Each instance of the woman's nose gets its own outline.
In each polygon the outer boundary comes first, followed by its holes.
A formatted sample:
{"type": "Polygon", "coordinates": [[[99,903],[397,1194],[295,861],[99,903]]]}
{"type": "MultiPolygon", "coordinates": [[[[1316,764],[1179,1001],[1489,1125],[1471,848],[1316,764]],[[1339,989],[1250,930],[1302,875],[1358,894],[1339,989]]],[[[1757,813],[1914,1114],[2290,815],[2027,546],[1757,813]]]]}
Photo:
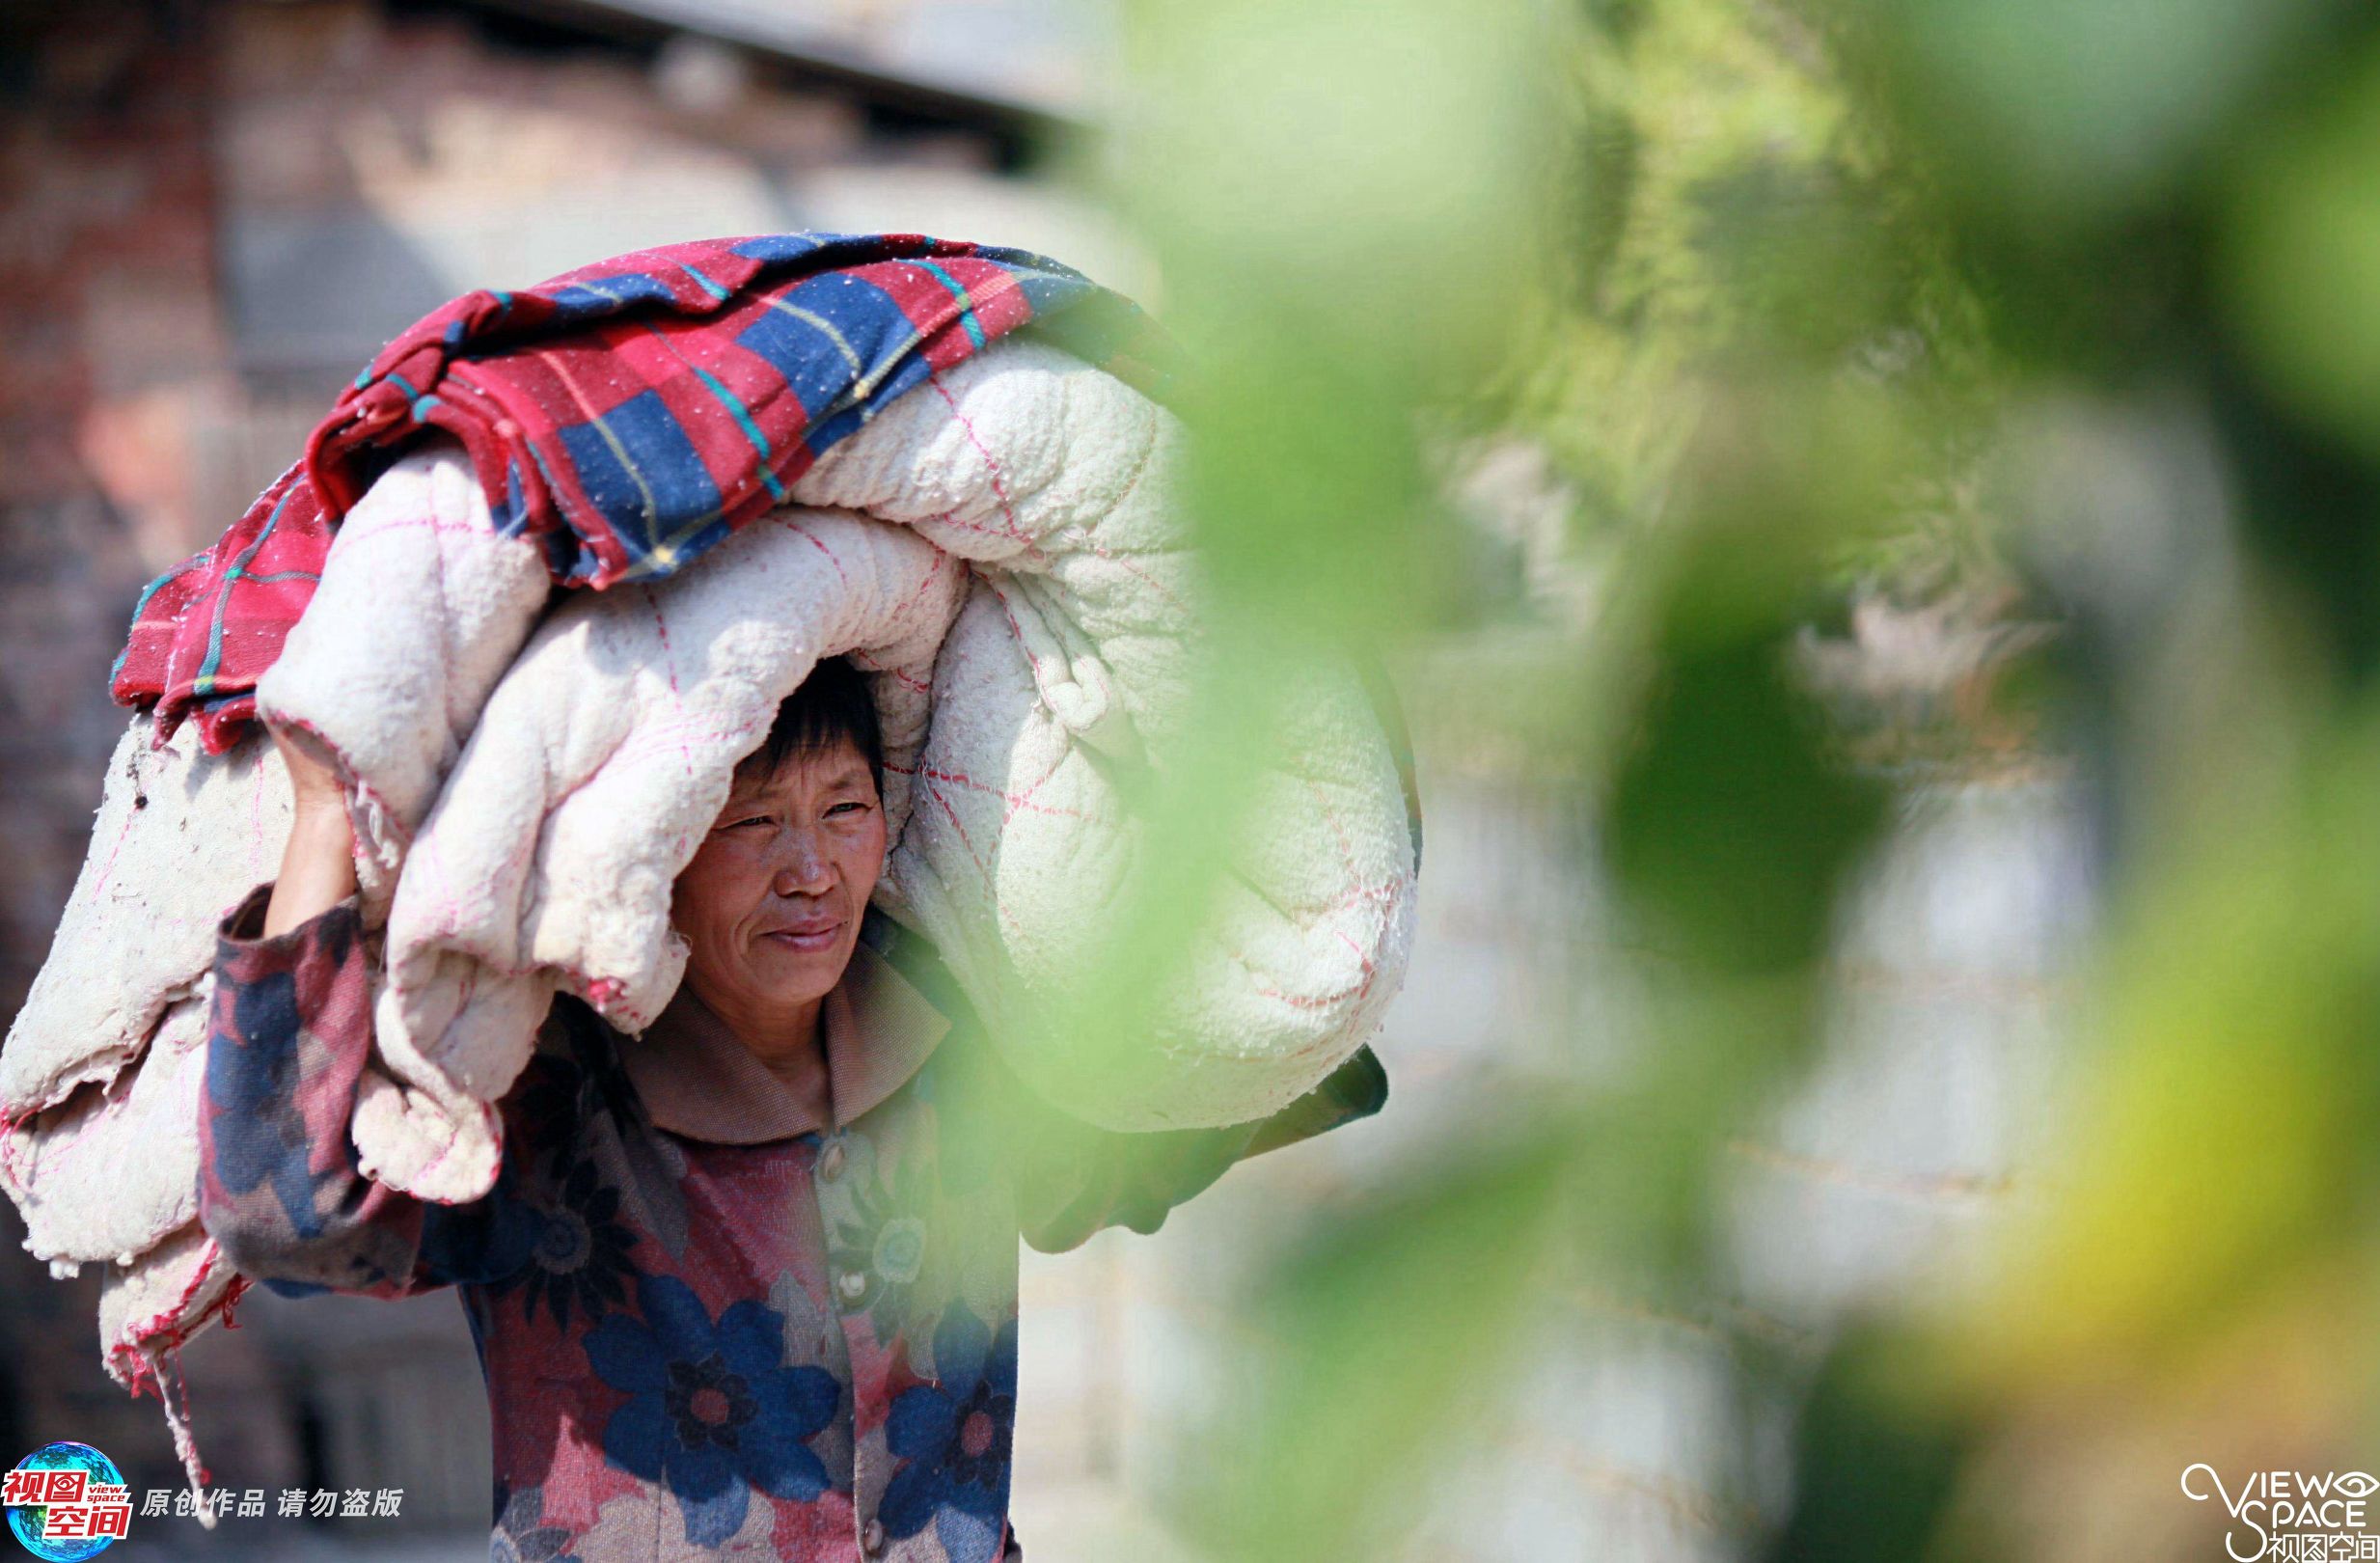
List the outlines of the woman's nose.
{"type": "Polygon", "coordinates": [[[830,862],[813,832],[790,832],[782,854],[773,876],[773,887],[779,894],[822,893],[831,887],[833,876],[830,862]]]}

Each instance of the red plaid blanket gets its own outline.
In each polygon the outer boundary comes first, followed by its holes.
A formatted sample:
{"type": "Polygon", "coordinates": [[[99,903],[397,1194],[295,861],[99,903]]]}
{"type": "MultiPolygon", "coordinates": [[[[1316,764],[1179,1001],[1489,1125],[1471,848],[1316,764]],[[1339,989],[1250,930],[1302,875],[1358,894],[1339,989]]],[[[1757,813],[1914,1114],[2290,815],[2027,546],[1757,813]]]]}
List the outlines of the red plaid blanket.
{"type": "Polygon", "coordinates": [[[1009,332],[1026,327],[1161,396],[1173,354],[1137,308],[1060,263],[1026,252],[906,234],[788,234],[688,243],[600,261],[522,292],[477,291],[449,303],[393,340],[339,399],[297,461],[214,545],[159,577],[142,594],[110,687],[119,703],[155,708],[160,740],[194,714],[208,751],[228,749],[254,715],[254,690],[314,593],[337,521],[408,443],[434,427],[460,437],[480,478],[499,529],[541,537],[557,581],[588,588],[668,575],[742,524],[777,506],[817,456],[889,401],[1009,332]]]}

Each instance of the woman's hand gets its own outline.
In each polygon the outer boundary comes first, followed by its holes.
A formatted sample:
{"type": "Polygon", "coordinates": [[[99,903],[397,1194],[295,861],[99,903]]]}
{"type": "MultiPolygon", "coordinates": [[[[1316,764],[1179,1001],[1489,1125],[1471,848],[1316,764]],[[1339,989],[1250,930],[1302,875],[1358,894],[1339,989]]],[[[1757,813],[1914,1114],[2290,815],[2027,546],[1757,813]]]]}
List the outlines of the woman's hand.
{"type": "Polygon", "coordinates": [[[335,810],[344,813],[343,788],[336,769],[318,756],[315,742],[301,734],[295,735],[278,727],[268,727],[290,783],[294,805],[301,814],[311,811],[335,810]]]}
{"type": "Polygon", "coordinates": [[[271,733],[291,783],[293,818],[279,875],[266,911],[262,932],[268,938],[288,931],[353,895],[357,889],[352,828],[347,814],[344,788],[336,770],[317,755],[311,739],[273,728],[271,733]]]}

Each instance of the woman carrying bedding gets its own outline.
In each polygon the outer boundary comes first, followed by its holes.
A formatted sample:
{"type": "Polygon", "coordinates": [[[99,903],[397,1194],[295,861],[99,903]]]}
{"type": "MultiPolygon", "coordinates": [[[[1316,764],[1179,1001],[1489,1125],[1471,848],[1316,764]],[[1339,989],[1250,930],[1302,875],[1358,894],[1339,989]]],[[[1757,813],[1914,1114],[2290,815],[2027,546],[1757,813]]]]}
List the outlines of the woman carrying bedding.
{"type": "Polygon", "coordinates": [[[691,951],[676,998],[642,1037],[625,1038],[571,997],[556,999],[530,1062],[500,1105],[505,1160],[491,1193],[462,1206],[422,1201],[359,1174],[347,1130],[370,1050],[375,953],[362,927],[347,816],[336,777],[278,732],[298,806],[278,880],[258,888],[221,928],[202,1131],[201,1220],[232,1264],[279,1295],[460,1293],[487,1383],[494,1437],[495,1558],[592,1563],[695,1557],[980,1563],[1025,1556],[1006,1520],[1017,1374],[1018,1240],[1059,1252],[1110,1223],[1147,1232],[1238,1160],[1377,1111],[1386,1081],[1369,1048],[1272,1118],[1223,1129],[1115,1135],[1059,1114],[1008,1072],[931,946],[869,907],[888,848],[877,717],[863,676],[840,658],[821,662],[738,769],[727,804],[675,883],[672,920],[691,951]]]}

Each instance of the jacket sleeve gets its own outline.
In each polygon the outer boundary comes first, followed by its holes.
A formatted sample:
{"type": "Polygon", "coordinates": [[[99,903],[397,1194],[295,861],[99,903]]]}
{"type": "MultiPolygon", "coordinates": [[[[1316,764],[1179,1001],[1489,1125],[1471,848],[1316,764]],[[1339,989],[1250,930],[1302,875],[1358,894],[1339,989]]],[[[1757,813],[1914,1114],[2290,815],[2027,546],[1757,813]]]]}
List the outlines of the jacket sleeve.
{"type": "Polygon", "coordinates": [[[268,883],[251,894],[220,927],[201,1119],[200,1222],[234,1268],[283,1297],[328,1291],[380,1298],[411,1296],[459,1282],[495,1281],[517,1271],[531,1256],[539,1222],[520,1194],[509,1155],[493,1190],[477,1201],[453,1206],[422,1200],[366,1177],[358,1168],[349,1128],[370,1045],[373,974],[354,896],[276,938],[259,936],[272,886],[268,883]]]}
{"type": "Polygon", "coordinates": [[[1020,1227],[1026,1243],[1041,1252],[1061,1252],[1077,1247],[1105,1226],[1121,1225],[1145,1235],[1157,1231],[1171,1209],[1204,1191],[1239,1161],[1310,1138],[1378,1112],[1386,1100],[1386,1072],[1366,1045],[1310,1092],[1265,1118],[1216,1129],[1118,1133],[1084,1124],[1030,1098],[1013,1131],[1021,1142],[1016,1171],[1020,1227]]]}

